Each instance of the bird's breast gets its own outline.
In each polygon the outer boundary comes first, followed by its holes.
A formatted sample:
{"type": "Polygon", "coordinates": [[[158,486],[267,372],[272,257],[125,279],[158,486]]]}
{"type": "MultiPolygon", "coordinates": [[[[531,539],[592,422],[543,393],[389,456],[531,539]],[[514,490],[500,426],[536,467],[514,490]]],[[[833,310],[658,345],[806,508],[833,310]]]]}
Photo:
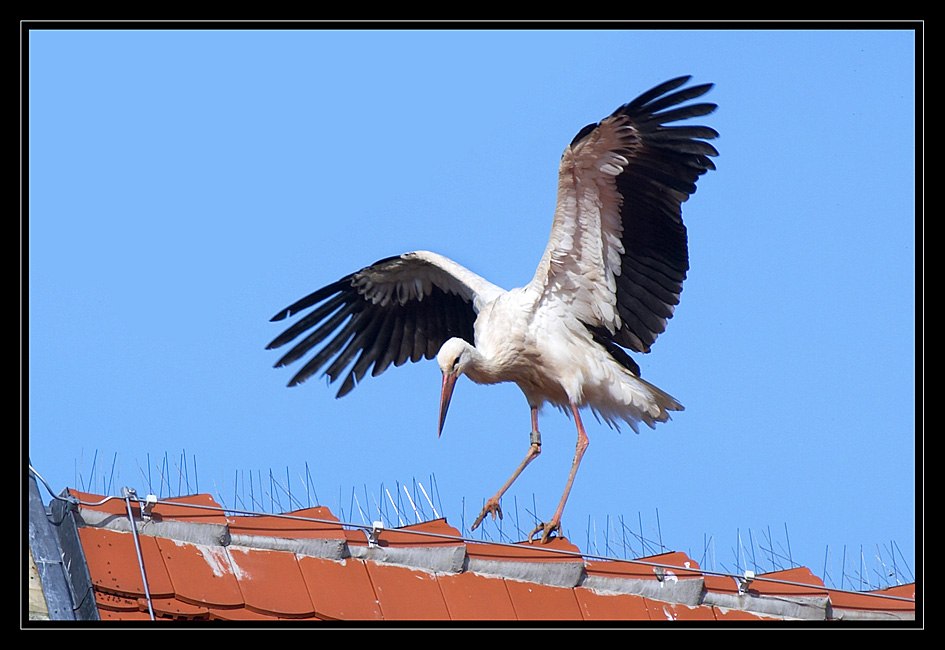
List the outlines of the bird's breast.
{"type": "Polygon", "coordinates": [[[475,325],[476,346],[484,361],[476,367],[467,369],[466,375],[477,383],[515,382],[533,405],[540,405],[543,401],[567,406],[568,394],[560,380],[561,370],[556,362],[557,352],[555,338],[565,333],[548,331],[547,314],[535,314],[535,297],[525,290],[513,290],[492,303],[480,312],[475,325]]]}
{"type": "Polygon", "coordinates": [[[494,301],[481,310],[474,325],[475,346],[485,360],[477,375],[476,371],[467,372],[470,378],[479,383],[496,383],[504,381],[517,381],[520,375],[536,362],[536,356],[539,352],[531,330],[531,312],[517,290],[513,290],[494,301]]]}

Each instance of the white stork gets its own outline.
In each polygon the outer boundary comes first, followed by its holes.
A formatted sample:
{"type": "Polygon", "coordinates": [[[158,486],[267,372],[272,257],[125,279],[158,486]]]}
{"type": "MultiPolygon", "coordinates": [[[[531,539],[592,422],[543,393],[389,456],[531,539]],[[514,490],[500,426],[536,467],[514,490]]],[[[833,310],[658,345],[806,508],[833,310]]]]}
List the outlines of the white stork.
{"type": "Polygon", "coordinates": [[[441,434],[456,379],[463,374],[480,385],[514,381],[524,393],[531,411],[530,448],[509,481],[486,503],[471,529],[475,529],[487,514],[501,517],[500,498],[522,471],[541,451],[537,411],[546,402],[573,414],[577,429],[577,446],[564,492],[553,517],[528,536],[559,534],[562,513],[588,440],[578,411],[586,406],[612,426],[622,419],[635,430],[641,420],[650,427],[670,419],[669,412],[684,409],[674,398],[640,378],[639,368],[624,349],[646,354],[673,314],[689,267],[686,230],[681,217],[681,205],[695,190],[698,177],[714,167],[715,148],[705,140],[715,138],[718,132],[705,126],[667,124],[712,113],[714,103],[683,103],[706,94],[712,83],[680,89],[690,78],[675,78],[649,90],[598,123],[582,128],[561,156],[556,206],[550,238],[533,279],[526,286],[506,291],[441,255],[423,250],[383,259],[308,295],[275,315],[272,322],[315,307],[266,346],[271,350],[308,333],[274,365],[279,368],[297,360],[327,339],[327,343],[290,379],[289,386],[303,382],[331,360],[324,373],[333,383],[353,361],[336,396],[346,395],[372,366],[375,377],[390,366],[436,356],[443,376],[439,416],[441,434]]]}

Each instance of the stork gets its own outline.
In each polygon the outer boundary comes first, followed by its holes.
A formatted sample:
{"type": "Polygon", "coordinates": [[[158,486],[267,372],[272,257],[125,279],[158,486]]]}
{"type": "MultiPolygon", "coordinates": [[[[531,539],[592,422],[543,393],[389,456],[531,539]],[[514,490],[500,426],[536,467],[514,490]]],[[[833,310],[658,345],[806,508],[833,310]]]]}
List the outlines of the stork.
{"type": "Polygon", "coordinates": [[[499,500],[529,463],[541,453],[538,412],[546,402],[572,415],[577,429],[576,449],[563,494],[553,516],[529,533],[530,542],[540,532],[542,543],[561,534],[561,517],[588,441],[579,410],[587,408],[613,427],[624,421],[636,432],[640,421],[652,428],[684,407],[670,395],[642,379],[639,367],[626,351],[647,353],[673,314],[689,267],[686,229],[681,218],[681,205],[695,191],[697,178],[715,167],[710,158],[719,154],[707,141],[719,135],[710,127],[672,123],[712,113],[716,104],[688,102],[708,92],[712,83],[685,87],[689,75],[662,83],[617,109],[607,118],[582,128],[564,151],[560,163],[556,205],[550,237],[533,278],[526,286],[506,291],[446,257],[424,250],[382,259],[308,295],[273,316],[274,322],[313,308],[266,346],[273,350],[305,334],[274,366],[281,367],[296,361],[327,340],[290,380],[288,386],[300,384],[327,364],[324,373],[333,384],[353,361],[336,395],[348,394],[373,364],[372,377],[390,367],[435,357],[443,375],[437,432],[441,434],[457,378],[462,374],[480,385],[514,381],[525,395],[532,416],[528,452],[507,482],[486,503],[471,528],[475,530],[487,515],[503,517],[499,500]]]}

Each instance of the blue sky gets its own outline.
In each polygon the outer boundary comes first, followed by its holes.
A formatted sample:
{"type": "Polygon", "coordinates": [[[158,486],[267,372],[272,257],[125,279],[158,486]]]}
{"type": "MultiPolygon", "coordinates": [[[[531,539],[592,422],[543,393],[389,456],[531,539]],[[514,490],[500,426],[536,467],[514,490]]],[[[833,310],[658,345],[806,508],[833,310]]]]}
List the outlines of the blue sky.
{"type": "MultiPolygon", "coordinates": [[[[383,257],[421,248],[445,254],[507,289],[528,282],[548,240],[560,153],[577,131],[659,82],[684,73],[717,85],[708,96],[720,109],[702,121],[719,130],[717,165],[683,209],[689,232],[691,270],[675,316],[649,355],[635,355],[645,377],[680,400],[687,409],[656,430],[616,432],[586,417],[590,442],[564,517],[565,534],[583,549],[622,556],[642,553],[630,529],[719,570],[773,566],[763,548],[769,545],[838,585],[861,567],[875,587],[892,559],[916,572],[917,495],[916,342],[916,38],[909,30],[516,30],[388,31],[108,29],[32,31],[28,42],[27,347],[26,454],[56,491],[68,486],[116,492],[124,484],[145,493],[168,457],[177,494],[179,458],[187,458],[187,481],[230,505],[271,472],[304,501],[306,474],[321,504],[359,524],[379,500],[420,482],[452,525],[467,526],[526,453],[530,424],[527,404],[515,385],[483,387],[459,381],[442,438],[435,437],[440,374],[433,361],[392,368],[339,401],[320,378],[288,390],[292,369],[271,368],[280,354],[263,348],[284,327],[269,317],[306,293],[383,257]]],[[[543,450],[502,502],[507,518],[474,534],[516,540],[533,526],[530,511],[547,520],[557,504],[574,451],[574,424],[552,408],[542,416],[543,450]]]]}

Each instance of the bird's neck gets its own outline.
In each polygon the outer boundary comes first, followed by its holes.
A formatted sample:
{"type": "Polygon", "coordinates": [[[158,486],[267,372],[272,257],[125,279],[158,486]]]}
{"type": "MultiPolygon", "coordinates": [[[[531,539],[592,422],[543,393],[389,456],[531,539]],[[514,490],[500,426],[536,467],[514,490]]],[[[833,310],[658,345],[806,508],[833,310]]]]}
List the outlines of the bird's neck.
{"type": "Polygon", "coordinates": [[[498,383],[505,380],[505,378],[500,378],[501,372],[501,365],[494,362],[494,360],[487,356],[481,351],[475,347],[467,344],[467,348],[464,353],[466,356],[466,363],[463,373],[477,384],[491,384],[498,383]]]}
{"type": "Polygon", "coordinates": [[[511,381],[517,382],[528,373],[529,365],[525,359],[515,353],[514,349],[501,349],[499,354],[490,354],[490,350],[482,350],[470,345],[466,351],[468,356],[464,372],[473,382],[480,384],[493,384],[511,381]]]}

